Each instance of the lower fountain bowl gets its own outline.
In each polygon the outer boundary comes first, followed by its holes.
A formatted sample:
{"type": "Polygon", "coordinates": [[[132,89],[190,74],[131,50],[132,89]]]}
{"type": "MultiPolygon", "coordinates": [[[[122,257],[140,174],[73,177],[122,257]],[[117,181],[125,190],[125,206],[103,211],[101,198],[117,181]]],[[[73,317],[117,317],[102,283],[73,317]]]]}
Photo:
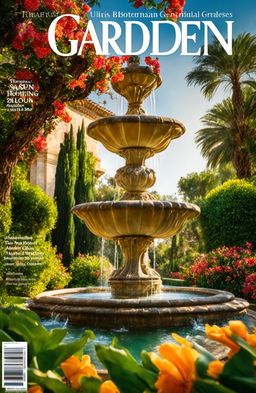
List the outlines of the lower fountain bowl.
{"type": "Polygon", "coordinates": [[[190,287],[162,287],[162,294],[165,296],[157,295],[148,298],[130,299],[115,299],[111,297],[109,288],[90,287],[92,288],[75,288],[50,291],[41,293],[29,302],[29,308],[36,312],[41,316],[48,316],[58,315],[60,319],[68,319],[70,324],[81,326],[85,326],[105,328],[119,328],[123,327],[141,329],[188,325],[192,320],[200,318],[201,321],[213,322],[232,317],[236,315],[245,313],[250,304],[246,300],[234,297],[231,293],[224,291],[210,289],[190,287]],[[177,298],[177,293],[181,295],[185,293],[188,294],[186,298],[177,298]]]}

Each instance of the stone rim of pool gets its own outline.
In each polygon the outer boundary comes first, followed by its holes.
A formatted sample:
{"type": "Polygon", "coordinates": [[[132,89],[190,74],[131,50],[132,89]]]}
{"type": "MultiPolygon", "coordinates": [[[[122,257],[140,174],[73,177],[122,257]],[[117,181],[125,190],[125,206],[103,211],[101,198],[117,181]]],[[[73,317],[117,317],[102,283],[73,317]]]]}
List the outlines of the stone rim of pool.
{"type": "Polygon", "coordinates": [[[218,321],[221,314],[221,318],[228,318],[235,315],[245,313],[250,304],[244,299],[237,298],[232,294],[225,291],[205,288],[191,287],[182,287],[164,286],[161,291],[172,293],[187,293],[191,292],[191,298],[187,299],[156,299],[152,298],[122,299],[105,299],[100,298],[90,299],[70,297],[64,297],[67,295],[78,293],[110,292],[110,288],[106,287],[95,287],[73,288],[42,292],[29,302],[29,307],[40,315],[45,316],[59,315],[62,320],[68,318],[70,324],[106,328],[119,327],[134,328],[179,326],[191,323],[191,319],[200,318],[204,321],[211,322],[218,321]],[[200,294],[201,296],[193,297],[193,294],[200,294]]]}

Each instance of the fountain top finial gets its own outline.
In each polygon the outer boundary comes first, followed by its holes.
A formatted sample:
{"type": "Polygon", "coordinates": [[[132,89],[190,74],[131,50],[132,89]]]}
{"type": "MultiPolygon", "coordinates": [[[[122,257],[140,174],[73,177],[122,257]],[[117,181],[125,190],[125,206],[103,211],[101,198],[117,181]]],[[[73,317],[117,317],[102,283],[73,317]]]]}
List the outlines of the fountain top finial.
{"type": "Polygon", "coordinates": [[[121,68],[124,75],[124,79],[118,82],[112,82],[112,86],[115,91],[119,94],[127,99],[128,103],[128,109],[126,115],[144,115],[145,111],[142,104],[145,98],[149,96],[151,92],[157,88],[161,83],[161,78],[159,74],[155,74],[151,66],[144,66],[140,65],[140,56],[130,56],[127,67],[121,68]]]}

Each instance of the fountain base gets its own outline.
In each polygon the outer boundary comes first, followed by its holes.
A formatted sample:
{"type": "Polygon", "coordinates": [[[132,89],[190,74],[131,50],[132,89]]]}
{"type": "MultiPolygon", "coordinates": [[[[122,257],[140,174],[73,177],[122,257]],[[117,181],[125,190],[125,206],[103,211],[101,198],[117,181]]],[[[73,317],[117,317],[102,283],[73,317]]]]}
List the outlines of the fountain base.
{"type": "Polygon", "coordinates": [[[109,284],[111,287],[111,293],[114,298],[131,298],[132,293],[132,298],[147,297],[161,292],[162,283],[161,279],[156,277],[157,278],[137,279],[122,279],[124,280],[116,279],[118,280],[112,279],[109,280],[109,284]]]}
{"type": "Polygon", "coordinates": [[[122,327],[139,329],[152,328],[160,328],[189,325],[194,320],[198,320],[209,323],[229,318],[245,313],[250,304],[244,299],[235,298],[233,294],[223,291],[203,288],[179,287],[163,287],[161,290],[169,296],[165,299],[157,298],[158,295],[147,298],[139,299],[115,299],[111,297],[109,288],[90,287],[92,288],[72,288],[45,292],[38,295],[28,303],[29,308],[36,312],[43,317],[51,317],[57,314],[60,319],[65,320],[67,319],[71,325],[106,328],[122,328],[122,327]],[[175,295],[184,293],[185,291],[189,296],[185,299],[174,299],[175,295]],[[78,297],[83,293],[93,295],[89,298],[78,297]],[[99,297],[99,293],[104,294],[109,294],[109,298],[99,297]],[[200,297],[195,297],[195,295],[200,295],[200,297]]]}

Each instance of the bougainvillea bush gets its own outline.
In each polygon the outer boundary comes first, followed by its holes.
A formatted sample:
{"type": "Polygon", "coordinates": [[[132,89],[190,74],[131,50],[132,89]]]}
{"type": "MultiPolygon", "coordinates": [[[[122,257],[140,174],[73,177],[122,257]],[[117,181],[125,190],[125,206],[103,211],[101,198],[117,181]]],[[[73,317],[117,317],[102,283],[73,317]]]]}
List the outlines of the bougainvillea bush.
{"type": "MultiPolygon", "coordinates": [[[[93,0],[86,3],[80,0],[8,0],[0,3],[0,13],[2,17],[0,32],[1,51],[0,56],[0,86],[2,94],[0,100],[0,126],[2,130],[0,138],[0,201],[6,204],[10,192],[12,171],[16,164],[23,156],[28,154],[28,150],[42,151],[46,146],[47,135],[54,129],[56,122],[60,119],[66,122],[72,121],[66,107],[66,103],[84,99],[93,91],[97,91],[101,94],[107,91],[111,80],[117,82],[123,79],[121,68],[124,62],[128,60],[129,56],[107,56],[97,55],[89,33],[86,38],[88,42],[83,45],[79,55],[71,56],[60,56],[50,49],[48,38],[48,30],[51,23],[56,16],[66,14],[79,15],[79,22],[70,16],[62,17],[56,25],[55,36],[58,50],[66,55],[70,49],[70,40],[76,40],[80,49],[89,19],[90,5],[98,3],[93,0]],[[24,98],[28,98],[23,110],[15,109],[9,110],[6,105],[11,80],[19,81],[32,84],[34,94],[31,102],[29,92],[23,93],[24,98]]],[[[14,101],[22,98],[16,90],[12,98],[14,101]]],[[[158,64],[152,60],[154,69],[159,72],[158,64]]]]}
{"type": "Polygon", "coordinates": [[[159,11],[164,11],[165,17],[165,18],[173,21],[177,21],[183,10],[185,4],[185,0],[160,0],[156,1],[152,0],[129,0],[130,4],[131,2],[135,8],[140,8],[144,6],[146,8],[154,8],[158,10],[159,11]]]}
{"type": "Polygon", "coordinates": [[[220,247],[206,254],[202,254],[196,259],[194,261],[192,265],[186,265],[181,267],[180,276],[190,283],[190,284],[202,287],[219,289],[229,291],[238,296],[242,296],[253,299],[256,299],[256,255],[252,248],[252,244],[247,242],[245,247],[220,247]]]}

